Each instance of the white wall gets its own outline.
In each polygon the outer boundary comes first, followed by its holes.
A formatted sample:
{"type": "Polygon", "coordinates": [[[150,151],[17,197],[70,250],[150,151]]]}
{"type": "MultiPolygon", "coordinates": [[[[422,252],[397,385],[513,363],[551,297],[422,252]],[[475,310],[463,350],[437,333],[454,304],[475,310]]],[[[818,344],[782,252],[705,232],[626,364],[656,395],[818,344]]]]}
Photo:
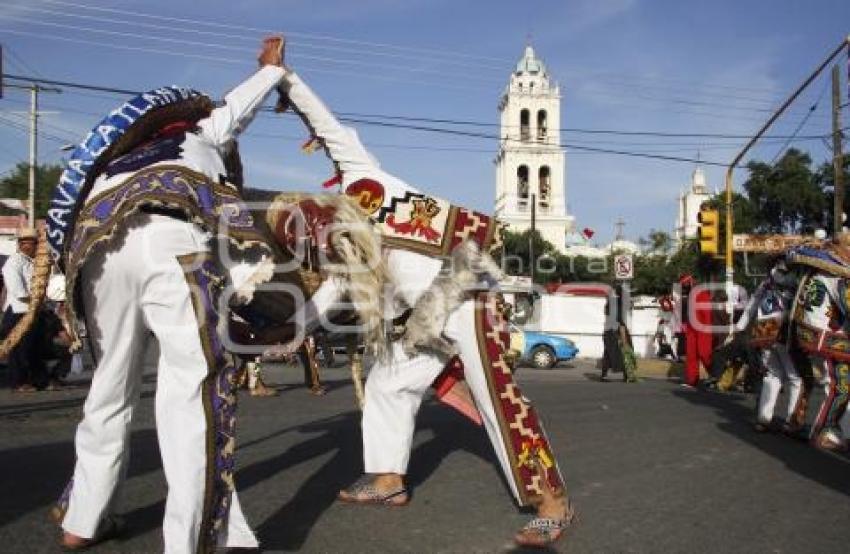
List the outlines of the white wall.
{"type": "MultiPolygon", "coordinates": [[[[579,358],[601,358],[604,352],[603,337],[606,322],[605,309],[606,298],[600,297],[565,295],[547,295],[541,296],[535,303],[533,318],[522,328],[532,331],[538,331],[567,338],[573,341],[579,349],[579,358]]],[[[636,355],[640,357],[655,357],[656,347],[654,339],[660,314],[660,310],[654,300],[648,297],[634,298],[633,309],[626,316],[636,355]]]]}

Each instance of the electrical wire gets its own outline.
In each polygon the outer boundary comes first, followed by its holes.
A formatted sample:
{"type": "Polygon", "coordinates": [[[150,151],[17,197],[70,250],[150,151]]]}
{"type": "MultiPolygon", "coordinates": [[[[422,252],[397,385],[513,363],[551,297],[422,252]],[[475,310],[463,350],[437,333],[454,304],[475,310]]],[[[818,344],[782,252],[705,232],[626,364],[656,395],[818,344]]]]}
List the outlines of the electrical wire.
{"type": "MultiPolygon", "coordinates": [[[[439,56],[454,59],[462,58],[482,62],[497,62],[502,65],[505,61],[499,58],[430,48],[420,48],[336,37],[325,35],[290,31],[285,33],[278,29],[268,29],[185,18],[172,17],[140,12],[99,7],[81,3],[56,0],[41,0],[45,3],[55,5],[68,6],[93,11],[131,16],[191,25],[222,29],[238,30],[261,34],[283,34],[287,36],[327,42],[358,46],[365,46],[381,50],[392,50],[402,52],[411,52],[433,56],[439,56]]],[[[499,69],[504,68],[500,64],[499,69]]]]}
{"type": "Polygon", "coordinates": [[[774,165],[780,157],[785,151],[793,140],[806,124],[811,116],[817,109],[827,89],[828,81],[824,80],[824,84],[818,97],[814,104],[811,105],[808,112],[801,120],[790,137],[785,142],[776,153],[771,161],[771,165],[774,165]]]}
{"type": "MultiPolygon", "coordinates": [[[[222,44],[196,41],[192,40],[135,33],[125,30],[117,31],[74,25],[35,20],[6,14],[0,14],[0,19],[23,22],[33,25],[38,25],[61,29],[101,34],[109,36],[118,36],[124,38],[135,38],[147,41],[162,42],[173,44],[180,44],[208,50],[213,49],[225,50],[229,52],[256,53],[256,48],[242,47],[236,47],[222,44]]],[[[299,57],[306,60],[355,66],[374,68],[377,64],[356,60],[342,60],[324,56],[318,56],[302,53],[299,57]]],[[[446,76],[443,71],[401,66],[389,66],[383,64],[379,66],[382,70],[392,70],[446,76]]],[[[499,82],[494,79],[488,80],[467,76],[463,78],[470,80],[493,83],[499,82]]]]}
{"type": "MultiPolygon", "coordinates": [[[[16,6],[18,10],[32,11],[62,17],[117,24],[125,26],[129,23],[137,27],[153,29],[164,31],[174,31],[183,34],[191,34],[213,36],[219,39],[224,38],[256,42],[256,35],[240,35],[229,33],[225,33],[219,30],[213,31],[191,28],[184,25],[178,27],[165,25],[161,23],[148,23],[140,21],[130,22],[123,20],[78,13],[65,12],[27,6],[16,6]]],[[[352,54],[352,48],[325,44],[318,45],[303,41],[295,41],[287,39],[287,51],[302,48],[310,50],[343,52],[348,54],[352,54]]],[[[508,66],[483,66],[478,62],[472,63],[449,58],[439,60],[441,66],[450,65],[462,67],[467,71],[484,69],[491,72],[499,71],[503,73],[508,66]]],[[[433,57],[417,56],[381,50],[372,50],[365,52],[365,56],[372,56],[416,61],[421,62],[434,62],[433,57]]]]}
{"type": "MultiPolygon", "coordinates": [[[[36,37],[41,40],[51,40],[96,46],[101,48],[125,50],[192,59],[239,65],[244,65],[246,60],[214,56],[208,56],[200,54],[189,54],[172,50],[163,50],[154,48],[125,45],[59,36],[52,34],[46,36],[42,33],[38,33],[5,28],[0,28],[0,33],[6,33],[24,36],[36,37]]],[[[388,75],[371,75],[373,80],[419,85],[446,89],[467,91],[471,90],[480,91],[481,87],[468,86],[443,82],[432,82],[398,78],[388,75]]],[[[362,72],[316,68],[311,68],[311,73],[320,73],[341,76],[362,78],[362,72]]]]}
{"type": "MultiPolygon", "coordinates": [[[[595,129],[572,127],[564,127],[552,130],[566,133],[658,137],[673,138],[697,138],[750,139],[751,135],[721,133],[683,133],[656,131],[630,131],[610,129],[595,129]]],[[[518,125],[502,125],[498,123],[444,118],[421,117],[386,114],[365,113],[338,111],[337,115],[343,117],[378,119],[385,119],[409,122],[421,122],[460,126],[499,128],[518,128],[518,125]]],[[[135,90],[29,76],[13,74],[5,74],[5,78],[13,80],[94,91],[106,92],[130,96],[141,93],[141,90],[135,90]]],[[[828,135],[767,135],[763,138],[784,139],[793,138],[809,140],[818,140],[828,135]]],[[[273,112],[272,108],[262,108],[261,111],[268,113],[273,112]]]]}

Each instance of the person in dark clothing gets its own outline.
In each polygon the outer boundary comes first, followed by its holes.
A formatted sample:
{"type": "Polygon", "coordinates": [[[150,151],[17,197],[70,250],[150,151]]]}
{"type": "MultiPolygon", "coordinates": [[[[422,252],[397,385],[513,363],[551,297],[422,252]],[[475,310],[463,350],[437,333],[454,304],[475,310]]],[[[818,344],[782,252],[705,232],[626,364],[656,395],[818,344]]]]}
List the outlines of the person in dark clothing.
{"type": "MultiPolygon", "coordinates": [[[[21,229],[18,234],[18,250],[6,260],[2,269],[3,279],[6,290],[3,316],[0,322],[0,336],[5,337],[24,316],[29,308],[33,263],[36,250],[36,232],[32,229],[21,229]]],[[[16,392],[33,392],[48,385],[44,363],[39,353],[39,348],[42,335],[42,318],[36,316],[34,324],[8,355],[8,363],[11,387],[16,392]]]]}

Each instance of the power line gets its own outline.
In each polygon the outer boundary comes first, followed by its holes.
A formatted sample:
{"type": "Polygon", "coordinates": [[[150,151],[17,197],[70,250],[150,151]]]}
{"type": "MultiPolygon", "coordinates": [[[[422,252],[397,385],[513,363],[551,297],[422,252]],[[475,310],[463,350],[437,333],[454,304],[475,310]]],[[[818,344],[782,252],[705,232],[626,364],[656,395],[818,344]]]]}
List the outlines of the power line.
{"type": "Polygon", "coordinates": [[[11,58],[24,71],[28,71],[33,74],[40,76],[40,72],[36,70],[31,66],[20,56],[7,44],[3,46],[4,52],[8,54],[11,58]]]}
{"type": "MultiPolygon", "coordinates": [[[[43,13],[63,17],[108,23],[112,23],[125,26],[129,23],[137,27],[155,29],[165,31],[174,31],[184,34],[191,34],[213,36],[219,39],[225,38],[256,41],[256,35],[243,35],[225,33],[220,30],[212,31],[192,28],[182,25],[178,27],[165,25],[161,23],[148,23],[140,21],[134,21],[130,22],[125,19],[117,19],[86,14],[65,12],[20,5],[16,9],[43,13]]],[[[477,61],[473,63],[456,59],[440,59],[440,66],[453,65],[463,67],[467,70],[504,71],[508,65],[496,67],[497,66],[482,65],[477,61]]],[[[325,44],[317,45],[306,42],[287,40],[287,52],[294,48],[305,48],[309,50],[323,50],[352,53],[352,48],[325,44]]],[[[427,62],[434,61],[432,56],[427,57],[405,54],[383,50],[369,50],[364,55],[427,62]]]]}
{"type": "MultiPolygon", "coordinates": [[[[12,128],[20,131],[23,133],[28,135],[30,131],[26,125],[22,124],[17,121],[12,119],[8,119],[2,115],[0,115],[0,122],[12,128]]],[[[68,143],[68,139],[62,138],[47,132],[39,131],[38,136],[45,138],[64,145],[68,143]]]]}
{"type": "Polygon", "coordinates": [[[133,16],[163,21],[222,29],[240,30],[260,34],[282,34],[292,37],[300,37],[313,40],[335,42],[341,44],[364,46],[384,50],[388,49],[403,52],[413,52],[422,54],[442,56],[451,59],[463,58],[480,62],[492,62],[505,63],[503,59],[498,58],[430,48],[420,48],[336,37],[325,35],[296,32],[284,32],[279,29],[268,29],[185,18],[170,17],[141,12],[98,7],[80,3],[55,0],[42,0],[46,3],[56,5],[69,6],[94,11],[133,16]]]}
{"type": "Polygon", "coordinates": [[[775,164],[781,155],[788,147],[794,138],[802,129],[808,121],[810,117],[817,109],[827,89],[828,81],[824,81],[824,85],[815,103],[810,107],[808,112],[801,120],[790,137],[785,142],[781,148],[777,152],[771,161],[771,165],[775,164]]]}
{"type": "MultiPolygon", "coordinates": [[[[557,130],[564,133],[600,135],[662,137],[667,138],[709,138],[732,139],[749,139],[751,135],[744,135],[720,133],[680,133],[657,131],[629,131],[609,129],[594,129],[571,127],[564,127],[557,130]]],[[[497,123],[466,120],[382,114],[338,111],[337,116],[353,118],[364,124],[371,124],[367,119],[384,119],[408,122],[443,124],[447,125],[495,128],[502,126],[497,123]]],[[[130,95],[141,94],[140,90],[135,90],[97,85],[13,74],[5,74],[6,79],[93,91],[130,95]]],[[[827,135],[768,135],[764,138],[781,139],[819,140],[827,135]]],[[[416,126],[409,126],[394,124],[398,128],[410,128],[418,130],[416,126]]],[[[272,108],[263,108],[262,111],[272,112],[272,108]]],[[[505,127],[519,127],[512,124],[505,127]]]]}
{"type": "MultiPolygon", "coordinates": [[[[147,41],[157,41],[175,44],[182,44],[207,50],[218,49],[236,52],[254,52],[254,48],[240,47],[235,47],[218,42],[214,43],[159,36],[147,34],[140,34],[131,32],[126,29],[118,30],[112,30],[36,20],[30,18],[4,14],[0,14],[0,19],[6,19],[24,22],[30,24],[93,33],[104,34],[108,36],[117,36],[143,39],[147,41]]],[[[732,110],[739,111],[753,111],[767,113],[772,113],[774,109],[729,105],[728,102],[720,104],[706,101],[676,98],[658,98],[644,94],[637,94],[632,90],[630,97],[668,104],[676,104],[690,106],[719,107],[726,111],[732,110]]],[[[317,62],[365,67],[374,67],[376,63],[366,61],[334,58],[325,56],[318,56],[302,53],[301,58],[317,62]]],[[[445,70],[435,70],[405,66],[390,66],[380,64],[382,70],[394,70],[422,74],[446,76],[445,70]]],[[[485,83],[494,83],[501,82],[494,79],[484,79],[471,76],[468,73],[464,75],[451,77],[455,83],[460,78],[470,81],[485,83]]],[[[598,94],[612,96],[608,91],[602,91],[598,94]]],[[[706,114],[717,117],[716,113],[706,114]]],[[[160,28],[156,25],[147,25],[152,27],[160,28]]]]}
{"type": "MultiPolygon", "coordinates": [[[[43,120],[39,122],[40,126],[51,128],[56,132],[63,133],[68,137],[74,137],[65,139],[66,142],[74,142],[79,139],[77,132],[43,120]]],[[[29,118],[27,114],[11,112],[2,112],[8,115],[23,120],[22,123],[26,124],[29,118]]]]}
{"type": "MultiPolygon", "coordinates": [[[[41,40],[50,40],[95,46],[102,48],[115,49],[177,57],[238,65],[244,65],[246,60],[214,56],[210,56],[199,54],[189,54],[172,50],[163,50],[154,48],[133,46],[66,37],[50,34],[46,36],[42,33],[38,33],[5,28],[0,28],[0,33],[6,33],[37,38],[41,40]]],[[[407,84],[414,84],[456,90],[481,90],[481,88],[443,82],[432,82],[398,78],[388,75],[372,75],[371,79],[390,82],[399,82],[407,84]]],[[[316,68],[311,68],[311,72],[362,78],[363,72],[316,68]]]]}
{"type": "MultiPolygon", "coordinates": [[[[129,37],[189,45],[206,49],[222,49],[253,53],[253,49],[229,46],[217,43],[208,43],[168,37],[134,34],[125,30],[116,31],[41,21],[34,21],[30,19],[0,14],[0,18],[22,21],[33,24],[105,34],[112,36],[129,37]]],[[[94,45],[110,48],[203,59],[231,63],[242,63],[238,60],[223,58],[212,58],[204,56],[119,44],[110,44],[75,38],[47,35],[48,39],[94,45]]],[[[771,112],[770,109],[730,105],[726,103],[720,104],[709,102],[676,98],[660,98],[644,95],[638,95],[633,93],[629,96],[657,102],[699,106],[719,107],[726,110],[771,112]]],[[[451,83],[444,81],[436,83],[394,78],[388,75],[376,75],[376,79],[457,89],[469,89],[469,86],[458,85],[457,78],[453,77],[451,83]]],[[[371,67],[373,63],[353,60],[307,55],[302,55],[303,58],[324,63],[371,67]]],[[[445,71],[436,71],[423,68],[400,67],[388,68],[415,73],[445,75],[445,71]]],[[[360,74],[336,70],[312,68],[312,71],[342,75],[351,75],[360,76],[360,74]]],[[[729,119],[715,112],[683,112],[692,115],[729,119]]],[[[472,77],[467,74],[462,78],[481,83],[496,83],[491,79],[483,79],[472,77]]],[[[16,30],[3,30],[8,33],[37,36],[33,33],[16,30]]],[[[599,94],[617,97],[617,95],[604,91],[599,94]]],[[[384,63],[380,69],[388,69],[384,63]]]]}
{"type": "MultiPolygon", "coordinates": [[[[728,167],[726,163],[707,161],[694,158],[635,152],[613,149],[593,147],[568,143],[563,143],[555,147],[590,152],[612,154],[633,157],[692,163],[700,163],[713,166],[728,167]]],[[[474,132],[414,125],[404,125],[386,122],[372,121],[354,118],[340,117],[340,121],[351,123],[357,123],[382,127],[397,128],[405,128],[428,132],[435,132],[468,137],[492,139],[498,139],[499,137],[474,132]]],[[[523,144],[524,142],[519,139],[502,139],[523,144]]]]}
{"type": "MultiPolygon", "coordinates": [[[[216,43],[203,42],[178,38],[139,34],[124,30],[118,31],[37,20],[5,14],[0,14],[0,19],[4,19],[24,22],[30,24],[70,30],[77,32],[81,31],[125,38],[135,38],[190,46],[207,50],[218,49],[234,52],[242,52],[254,54],[257,49],[246,47],[237,47],[216,43]]],[[[318,56],[307,54],[301,54],[300,57],[307,60],[329,63],[344,64],[352,66],[373,67],[377,64],[356,60],[342,60],[324,56],[318,56]]],[[[401,66],[389,66],[382,64],[380,69],[386,69],[445,76],[443,71],[401,66]]],[[[495,83],[495,80],[477,79],[468,75],[463,77],[470,80],[495,83]]]]}

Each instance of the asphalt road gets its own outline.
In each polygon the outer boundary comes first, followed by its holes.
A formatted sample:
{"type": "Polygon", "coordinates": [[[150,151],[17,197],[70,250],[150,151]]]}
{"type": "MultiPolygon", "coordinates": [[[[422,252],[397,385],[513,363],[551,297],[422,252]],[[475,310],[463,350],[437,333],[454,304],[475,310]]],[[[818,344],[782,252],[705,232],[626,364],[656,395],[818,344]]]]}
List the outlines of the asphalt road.
{"type": "MultiPolygon", "coordinates": [[[[638,384],[600,383],[588,378],[599,372],[581,363],[551,371],[519,370],[524,392],[541,410],[581,520],[557,546],[560,552],[834,552],[846,550],[850,508],[850,458],[823,453],[781,436],[755,434],[751,428],[753,397],[686,390],[663,380],[646,380],[638,384]]],[[[245,511],[267,551],[342,552],[511,552],[511,534],[530,517],[517,510],[501,477],[483,431],[434,401],[425,402],[420,413],[408,479],[414,490],[411,505],[400,509],[341,505],[333,501],[337,490],[355,480],[360,472],[358,416],[345,370],[329,370],[325,376],[331,390],[326,397],[312,397],[298,384],[301,372],[292,368],[277,367],[268,376],[283,389],[279,398],[240,397],[237,485],[245,511]]],[[[46,520],[46,511],[69,477],[74,458],[72,437],[85,391],[84,387],[59,392],[18,395],[0,390],[0,550],[7,552],[56,552],[57,528],[46,520]]],[[[97,547],[94,552],[153,552],[161,550],[160,526],[165,492],[153,425],[152,380],[148,378],[132,438],[133,457],[124,493],[117,509],[128,518],[127,538],[97,547]]]]}

